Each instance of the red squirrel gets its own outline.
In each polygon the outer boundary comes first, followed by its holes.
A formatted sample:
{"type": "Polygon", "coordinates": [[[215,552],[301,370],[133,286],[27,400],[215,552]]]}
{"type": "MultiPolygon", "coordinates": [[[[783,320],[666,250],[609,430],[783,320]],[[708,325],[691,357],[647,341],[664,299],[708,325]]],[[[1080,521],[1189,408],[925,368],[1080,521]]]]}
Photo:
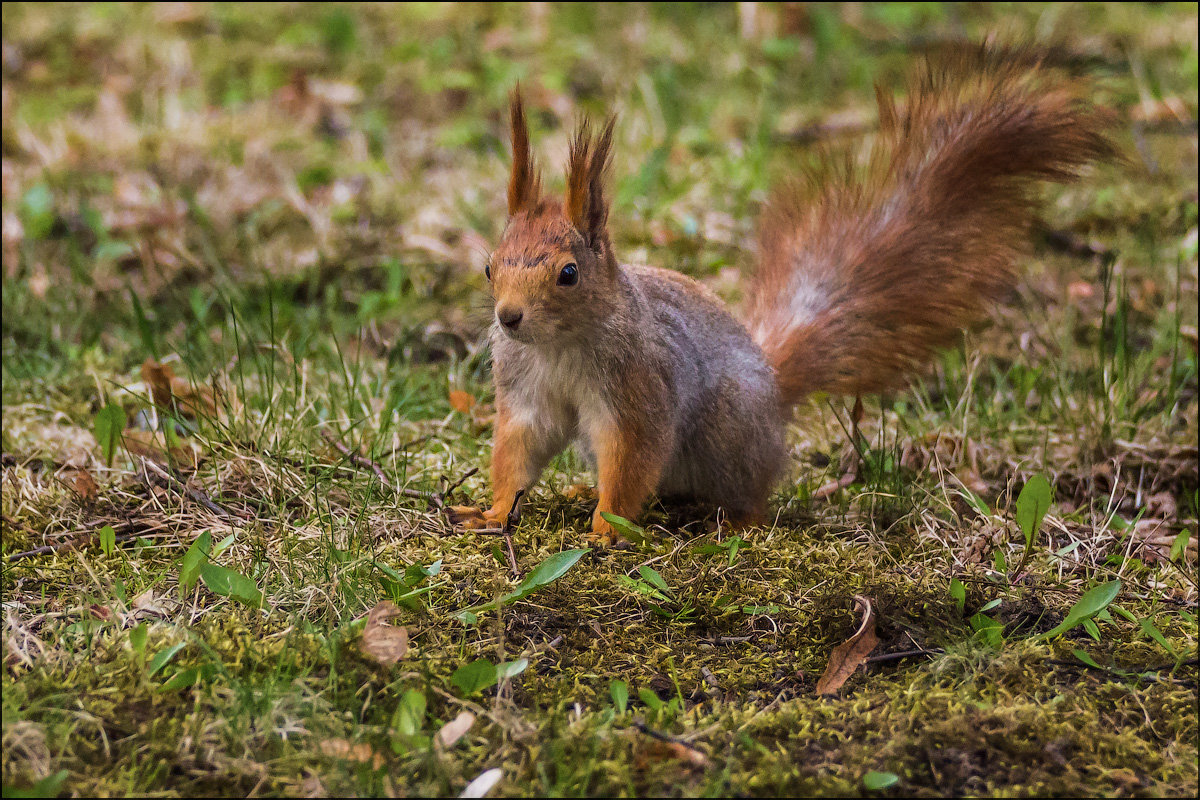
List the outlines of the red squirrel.
{"type": "Polygon", "coordinates": [[[723,508],[735,526],[762,522],[787,460],[784,431],[794,406],[812,392],[859,395],[897,389],[1016,280],[1016,263],[1027,242],[1038,181],[1070,181],[1082,165],[1114,155],[1106,116],[1085,102],[1078,87],[1052,77],[1027,54],[984,45],[927,58],[911,75],[903,107],[878,88],[879,131],[865,168],[835,160],[773,190],[761,217],[757,262],[742,322],[703,284],[672,270],[619,263],[608,232],[609,201],[604,182],[612,160],[613,117],[594,135],[585,119],[570,144],[564,198],[545,195],[532,155],[520,90],[511,97],[512,154],[507,226],[485,269],[496,306],[491,338],[497,414],[491,468],[494,502],[489,510],[454,506],[450,518],[468,528],[500,525],[553,456],[575,440],[598,475],[598,499],[589,539],[605,546],[622,541],[602,512],[636,519],[651,494],[689,497],[723,508]]]}

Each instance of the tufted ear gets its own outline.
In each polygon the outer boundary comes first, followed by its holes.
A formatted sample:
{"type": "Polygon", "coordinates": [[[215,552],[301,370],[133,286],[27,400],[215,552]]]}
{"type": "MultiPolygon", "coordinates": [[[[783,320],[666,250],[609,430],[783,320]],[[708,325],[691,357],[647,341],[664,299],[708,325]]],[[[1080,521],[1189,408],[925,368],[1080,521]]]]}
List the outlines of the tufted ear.
{"type": "Polygon", "coordinates": [[[511,94],[510,112],[513,152],[512,168],[508,189],[508,211],[511,216],[536,204],[541,193],[541,184],[540,175],[532,159],[527,124],[519,85],[511,94]]]}
{"type": "Polygon", "coordinates": [[[565,205],[567,216],[591,247],[599,249],[602,242],[606,241],[606,225],[608,213],[608,202],[604,195],[604,179],[612,159],[612,142],[615,117],[610,117],[598,136],[593,139],[590,124],[586,119],[579,124],[569,151],[565,205]]]}

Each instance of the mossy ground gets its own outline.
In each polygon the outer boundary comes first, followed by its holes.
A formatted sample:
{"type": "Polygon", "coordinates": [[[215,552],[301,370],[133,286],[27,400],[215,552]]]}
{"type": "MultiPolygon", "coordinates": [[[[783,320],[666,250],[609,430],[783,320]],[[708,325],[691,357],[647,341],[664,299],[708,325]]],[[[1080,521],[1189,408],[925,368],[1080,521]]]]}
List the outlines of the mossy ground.
{"type": "MultiPolygon", "coordinates": [[[[80,794],[455,794],[488,767],[504,770],[495,795],[860,794],[870,770],[897,775],[887,795],[1194,795],[1197,788],[1196,543],[1170,551],[1197,519],[1196,7],[1192,4],[800,7],[206,6],[6,6],[3,24],[3,766],[5,787],[80,794]],[[737,273],[749,264],[755,213],[769,183],[826,146],[858,147],[870,137],[873,81],[894,86],[921,43],[991,33],[1060,43],[1055,59],[1116,112],[1126,163],[1095,168],[1079,184],[1052,191],[1020,289],[903,396],[867,402],[863,477],[827,502],[812,499],[849,449],[842,402],[807,404],[789,431],[795,467],[776,495],[774,524],[744,532],[738,553],[700,551],[731,536],[707,511],[653,506],[645,519],[652,541],[635,551],[592,553],[541,592],[464,625],[454,615],[515,585],[501,537],[453,531],[423,499],[391,490],[328,443],[328,435],[378,462],[389,484],[429,494],[459,482],[455,502],[486,500],[490,424],[483,258],[503,223],[506,91],[521,79],[544,163],[559,164],[575,113],[620,110],[613,233],[624,259],[678,267],[737,302],[737,273]],[[223,388],[228,406],[172,429],[168,465],[233,517],[220,516],[142,463],[156,417],[139,366],[174,353],[178,376],[223,388]],[[419,607],[403,611],[412,649],[392,668],[374,663],[359,646],[364,613],[399,590],[387,571],[440,562],[419,607]],[[832,649],[855,629],[854,594],[872,598],[882,654],[925,653],[868,663],[832,698],[813,694],[832,649]],[[199,585],[180,591],[181,557],[202,531],[229,542],[216,561],[253,579],[266,601],[252,608],[199,585]],[[1056,501],[1020,574],[1025,542],[1012,517],[1016,491],[1036,472],[1055,484],[1056,501]],[[1120,578],[1119,612],[1054,639],[1040,639],[1092,585],[1120,578]],[[529,668],[500,688],[465,697],[450,675],[481,656],[495,663],[527,657],[529,668]],[[107,403],[124,407],[130,441],[108,465],[91,431],[107,403]],[[466,708],[479,718],[457,745],[436,747],[429,737],[466,708]],[[642,565],[656,569],[670,590],[664,603],[628,587],[642,565]],[[428,710],[408,734],[397,712],[405,691],[423,692],[428,710]],[[704,763],[682,757],[636,724],[698,746],[704,763]],[[970,618],[981,610],[1004,625],[1001,644],[974,630],[970,618]],[[70,540],[79,546],[13,560],[14,553],[70,540]],[[450,406],[451,388],[478,398],[466,414],[450,406]],[[630,685],[629,709],[614,708],[613,680],[630,685]],[[117,548],[105,554],[93,533],[112,525],[117,548]],[[181,643],[177,656],[153,672],[156,657],[181,643]],[[961,608],[949,589],[954,578],[967,588],[961,608]]],[[[512,538],[520,573],[582,542],[591,507],[569,489],[590,479],[578,457],[556,458],[512,538]]]]}

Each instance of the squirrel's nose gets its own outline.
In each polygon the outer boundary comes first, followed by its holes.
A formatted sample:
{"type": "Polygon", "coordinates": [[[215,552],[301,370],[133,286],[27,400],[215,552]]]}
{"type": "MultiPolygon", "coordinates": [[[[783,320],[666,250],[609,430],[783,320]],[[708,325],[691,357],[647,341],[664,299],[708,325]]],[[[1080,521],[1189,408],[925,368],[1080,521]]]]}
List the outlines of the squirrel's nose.
{"type": "Polygon", "coordinates": [[[516,330],[523,317],[523,313],[520,309],[516,309],[509,307],[502,307],[497,309],[496,314],[498,319],[504,326],[510,330],[516,330]]]}

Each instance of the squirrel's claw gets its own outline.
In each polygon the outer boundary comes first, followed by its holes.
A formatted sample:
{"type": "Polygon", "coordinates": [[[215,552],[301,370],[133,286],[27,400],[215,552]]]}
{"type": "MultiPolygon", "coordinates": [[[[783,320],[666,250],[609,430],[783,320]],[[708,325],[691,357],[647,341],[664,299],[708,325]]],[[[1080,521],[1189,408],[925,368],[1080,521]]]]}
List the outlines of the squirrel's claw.
{"type": "Polygon", "coordinates": [[[597,519],[594,521],[592,530],[586,533],[585,537],[588,542],[598,547],[617,549],[628,549],[632,544],[618,532],[605,520],[597,515],[597,519]]]}
{"type": "Polygon", "coordinates": [[[470,529],[476,529],[486,526],[482,510],[472,506],[448,506],[445,510],[448,520],[452,526],[470,529]]]}
{"type": "Polygon", "coordinates": [[[503,527],[507,517],[506,513],[495,508],[485,509],[472,506],[448,506],[445,510],[448,519],[452,526],[468,530],[503,527]]]}

